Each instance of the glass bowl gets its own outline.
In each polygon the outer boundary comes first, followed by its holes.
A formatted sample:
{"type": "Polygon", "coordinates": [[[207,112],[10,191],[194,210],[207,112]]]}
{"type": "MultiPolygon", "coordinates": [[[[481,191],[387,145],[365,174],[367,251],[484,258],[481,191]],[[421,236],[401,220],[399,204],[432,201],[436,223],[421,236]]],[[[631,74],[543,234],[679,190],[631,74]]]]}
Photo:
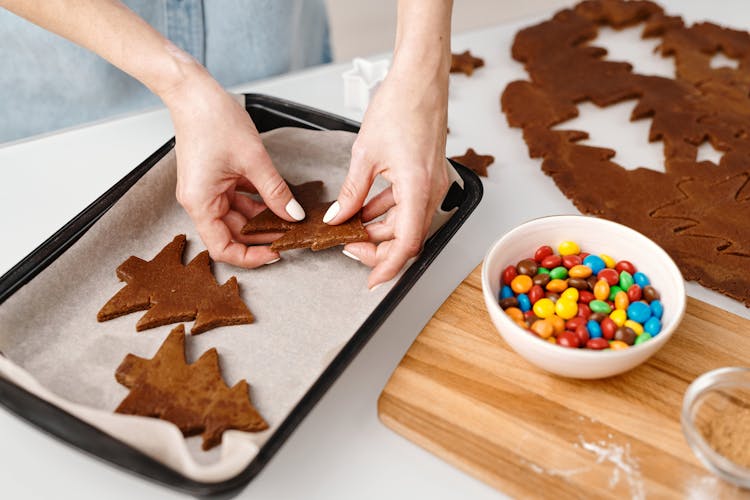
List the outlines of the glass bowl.
{"type": "Polygon", "coordinates": [[[681,417],[682,428],[686,439],[695,454],[708,469],[722,478],[743,488],[750,488],[750,368],[742,367],[727,367],[710,371],[700,376],[691,383],[684,396],[681,417]]]}

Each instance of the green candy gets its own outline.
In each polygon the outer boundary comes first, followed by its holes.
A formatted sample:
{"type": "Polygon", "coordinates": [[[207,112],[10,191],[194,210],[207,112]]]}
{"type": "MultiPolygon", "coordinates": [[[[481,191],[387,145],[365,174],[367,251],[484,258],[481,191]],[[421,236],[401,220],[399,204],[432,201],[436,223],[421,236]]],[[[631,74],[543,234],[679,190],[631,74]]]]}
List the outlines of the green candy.
{"type": "Polygon", "coordinates": [[[619,286],[615,285],[610,288],[610,293],[608,298],[610,301],[614,301],[614,299],[617,293],[624,290],[619,286]]]}
{"type": "Polygon", "coordinates": [[[553,268],[549,273],[550,277],[553,279],[560,279],[565,280],[568,276],[568,272],[566,268],[562,266],[560,266],[553,268]]]}
{"type": "Polygon", "coordinates": [[[550,274],[550,272],[548,269],[543,267],[539,267],[537,270],[537,274],[550,274]]]}
{"type": "Polygon", "coordinates": [[[641,344],[651,339],[653,337],[647,332],[643,332],[643,333],[637,336],[635,341],[634,344],[637,345],[641,344]]]}
{"type": "Polygon", "coordinates": [[[589,303],[590,311],[597,313],[609,314],[611,311],[610,305],[605,302],[600,300],[594,300],[589,303]]]}
{"type": "Polygon", "coordinates": [[[629,272],[625,271],[621,271],[619,279],[619,287],[623,290],[627,291],[634,283],[634,278],[629,272]]]}

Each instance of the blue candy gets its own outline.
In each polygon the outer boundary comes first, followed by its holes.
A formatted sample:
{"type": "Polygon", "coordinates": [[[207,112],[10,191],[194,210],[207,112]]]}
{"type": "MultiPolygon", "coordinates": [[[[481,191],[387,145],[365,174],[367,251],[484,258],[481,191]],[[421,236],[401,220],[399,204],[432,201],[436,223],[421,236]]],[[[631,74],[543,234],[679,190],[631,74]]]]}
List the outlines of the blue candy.
{"type": "Polygon", "coordinates": [[[513,297],[514,293],[511,287],[507,285],[504,285],[501,289],[500,294],[500,298],[501,300],[506,298],[513,297]]]}
{"type": "Polygon", "coordinates": [[[530,310],[532,306],[529,298],[527,294],[523,293],[522,293],[517,296],[517,299],[519,304],[519,308],[522,312],[526,312],[530,310]]]}
{"type": "Polygon", "coordinates": [[[652,317],[643,325],[644,331],[649,333],[652,337],[657,335],[661,330],[662,326],[660,321],[657,317],[652,317]]]}
{"type": "Polygon", "coordinates": [[[629,305],[627,309],[627,314],[628,318],[639,323],[644,324],[651,316],[651,310],[648,304],[641,302],[634,302],[629,305]]]}
{"type": "Polygon", "coordinates": [[[586,323],[586,327],[589,333],[590,338],[598,338],[602,337],[602,331],[600,325],[595,320],[590,320],[586,323]]]}
{"type": "Polygon", "coordinates": [[[656,299],[657,300],[653,300],[650,304],[650,308],[652,313],[652,316],[658,319],[661,319],[663,314],[663,305],[660,300],[656,299]]]}
{"type": "Polygon", "coordinates": [[[602,258],[596,255],[589,255],[583,260],[583,264],[591,268],[592,272],[595,276],[602,270],[606,267],[606,264],[602,258]]]}
{"type": "Polygon", "coordinates": [[[633,278],[636,284],[637,284],[642,288],[651,284],[649,279],[644,273],[640,272],[636,272],[633,276],[633,278]]]}

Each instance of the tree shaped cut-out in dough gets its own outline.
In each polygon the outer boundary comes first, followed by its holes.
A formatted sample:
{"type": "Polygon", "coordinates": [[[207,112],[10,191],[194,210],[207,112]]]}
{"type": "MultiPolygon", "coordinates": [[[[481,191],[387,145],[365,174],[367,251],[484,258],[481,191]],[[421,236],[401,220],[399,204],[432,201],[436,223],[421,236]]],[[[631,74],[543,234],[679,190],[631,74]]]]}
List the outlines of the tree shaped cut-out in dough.
{"type": "Polygon", "coordinates": [[[233,429],[248,432],[257,432],[267,429],[268,424],[250,402],[248,382],[244,379],[229,388],[221,376],[218,354],[215,348],[208,350],[193,364],[187,364],[185,357],[185,332],[183,324],[173,329],[152,359],[146,359],[130,354],[126,356],[116,371],[116,380],[129,389],[129,393],[116,409],[117,413],[159,418],[174,423],[186,437],[202,433],[202,449],[207,450],[220,444],[224,430],[233,429]]]}
{"type": "Polygon", "coordinates": [[[253,323],[254,317],[240,297],[237,279],[233,276],[221,286],[217,283],[210,269],[210,259],[207,251],[200,252],[187,266],[181,262],[186,240],[185,235],[178,235],[149,262],[132,255],[116,269],[118,279],[128,283],[104,305],[97,315],[98,322],[105,321],[137,311],[148,310],[137,322],[135,330],[140,331],[172,323],[196,320],[190,333],[198,334],[217,327],[253,323]]]}

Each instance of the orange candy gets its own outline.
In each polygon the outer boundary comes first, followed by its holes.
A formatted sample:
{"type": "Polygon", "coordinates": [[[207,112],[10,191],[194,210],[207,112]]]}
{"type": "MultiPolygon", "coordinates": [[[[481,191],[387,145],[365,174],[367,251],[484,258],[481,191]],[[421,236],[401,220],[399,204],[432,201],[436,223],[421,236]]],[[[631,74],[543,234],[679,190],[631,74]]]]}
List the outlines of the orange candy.
{"type": "Polygon", "coordinates": [[[524,321],[524,317],[523,313],[519,308],[515,307],[510,307],[504,310],[504,311],[512,320],[517,321],[524,321]]]}
{"type": "Polygon", "coordinates": [[[615,295],[614,302],[616,309],[626,310],[629,305],[629,301],[627,293],[624,291],[620,291],[615,295]]]}
{"type": "Polygon", "coordinates": [[[532,277],[525,275],[517,275],[511,282],[510,286],[513,291],[518,294],[522,293],[526,293],[532,288],[533,284],[532,277]]]}
{"type": "Polygon", "coordinates": [[[531,330],[535,333],[540,337],[544,339],[549,338],[554,332],[554,328],[551,322],[550,322],[545,319],[539,319],[534,322],[531,326],[531,330]]]}
{"type": "Polygon", "coordinates": [[[593,291],[594,295],[597,300],[606,301],[608,300],[610,292],[610,286],[608,282],[603,279],[599,279],[595,285],[593,291]]]}
{"type": "Polygon", "coordinates": [[[545,319],[553,325],[554,333],[557,334],[562,333],[565,329],[565,321],[560,317],[556,315],[553,315],[545,319]]]}
{"type": "Polygon", "coordinates": [[[561,293],[568,288],[567,280],[557,279],[552,279],[546,286],[546,290],[557,293],[561,293]]]}
{"type": "Polygon", "coordinates": [[[618,340],[614,340],[609,342],[609,348],[613,350],[620,350],[629,348],[628,344],[622,341],[618,340]]]}
{"type": "Polygon", "coordinates": [[[592,273],[592,269],[585,265],[574,265],[568,272],[569,277],[574,278],[588,278],[592,273]]]}

